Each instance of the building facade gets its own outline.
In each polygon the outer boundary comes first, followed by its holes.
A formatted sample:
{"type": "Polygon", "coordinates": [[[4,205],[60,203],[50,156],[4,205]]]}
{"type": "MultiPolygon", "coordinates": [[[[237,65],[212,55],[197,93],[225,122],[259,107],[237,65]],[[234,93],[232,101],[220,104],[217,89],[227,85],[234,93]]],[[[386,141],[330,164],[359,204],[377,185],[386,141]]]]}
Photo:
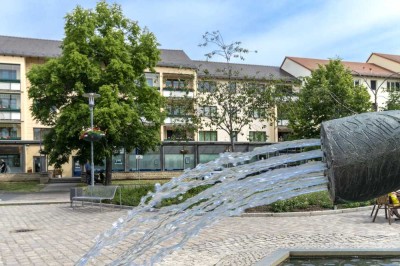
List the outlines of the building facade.
{"type": "MultiPolygon", "coordinates": [[[[388,96],[388,90],[398,87],[400,88],[400,56],[379,54],[372,53],[367,62],[356,62],[342,61],[343,65],[349,69],[353,75],[354,83],[366,87],[370,95],[373,106],[376,111],[384,110],[388,96]]],[[[294,57],[286,57],[281,65],[281,69],[300,79],[310,76],[312,71],[317,69],[321,65],[325,65],[329,63],[329,60],[294,57]]]]}
{"type": "MultiPolygon", "coordinates": [[[[28,97],[29,83],[26,74],[34,64],[41,64],[50,58],[58,57],[61,53],[60,41],[0,36],[0,158],[5,160],[12,172],[45,172],[53,168],[47,164],[46,155],[42,153],[42,140],[48,128],[33,119],[30,110],[32,102],[28,97]]],[[[191,123],[183,118],[187,115],[179,108],[173,108],[170,104],[167,117],[160,131],[162,145],[155,151],[139,156],[140,151],[135,151],[129,154],[122,150],[119,155],[113,157],[113,171],[132,171],[145,170],[149,171],[178,170],[195,167],[199,163],[206,162],[217,157],[219,153],[226,151],[229,144],[229,136],[222,130],[210,130],[206,129],[188,132],[184,142],[176,138],[175,125],[181,123],[191,123]]],[[[167,102],[180,101],[187,102],[195,98],[198,92],[199,84],[206,78],[201,75],[199,69],[206,64],[213,74],[217,73],[216,68],[225,66],[220,63],[191,60],[182,50],[175,50],[161,49],[161,61],[157,65],[154,72],[145,73],[147,81],[150,86],[157,87],[162,95],[167,98],[167,102]]],[[[256,120],[252,126],[244,129],[242,134],[238,135],[237,141],[239,145],[238,151],[246,151],[258,146],[278,141],[278,127],[274,120],[262,125],[256,120]]],[[[260,80],[267,78],[280,80],[290,85],[297,79],[278,67],[262,66],[239,64],[232,64],[242,71],[241,79],[248,75],[252,76],[257,74],[260,80]]],[[[79,176],[81,169],[81,165],[72,155],[69,162],[62,167],[64,176],[79,176]]],[[[219,76],[213,75],[213,82],[224,82],[219,76]]]]}

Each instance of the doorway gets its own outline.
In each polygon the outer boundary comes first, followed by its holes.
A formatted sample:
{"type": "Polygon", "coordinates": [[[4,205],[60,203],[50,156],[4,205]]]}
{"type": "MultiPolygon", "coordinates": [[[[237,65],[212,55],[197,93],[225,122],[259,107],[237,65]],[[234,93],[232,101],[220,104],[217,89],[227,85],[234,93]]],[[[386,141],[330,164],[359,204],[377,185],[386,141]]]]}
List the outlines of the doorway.
{"type": "Polygon", "coordinates": [[[46,168],[46,158],[43,156],[34,156],[33,159],[33,168],[35,173],[38,173],[45,172],[46,168]]]}

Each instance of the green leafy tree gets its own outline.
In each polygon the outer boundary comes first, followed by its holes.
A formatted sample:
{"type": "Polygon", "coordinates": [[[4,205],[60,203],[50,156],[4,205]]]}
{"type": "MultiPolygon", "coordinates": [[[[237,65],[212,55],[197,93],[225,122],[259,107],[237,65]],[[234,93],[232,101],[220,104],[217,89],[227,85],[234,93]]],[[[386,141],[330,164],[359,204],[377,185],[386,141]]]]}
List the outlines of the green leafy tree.
{"type": "Polygon", "coordinates": [[[293,131],[293,137],[298,138],[311,138],[318,137],[320,133],[320,124],[324,121],[347,116],[359,113],[370,111],[371,107],[370,97],[366,88],[354,85],[353,78],[349,69],[344,66],[339,59],[329,60],[328,65],[320,65],[318,69],[312,71],[311,76],[305,78],[304,84],[297,96],[298,100],[294,101],[289,113],[289,126],[293,131]]]}
{"type": "Polygon", "coordinates": [[[49,156],[49,163],[58,166],[66,162],[74,151],[83,164],[90,156],[90,143],[79,139],[81,129],[90,127],[90,119],[88,99],[83,96],[84,93],[96,93],[100,95],[96,100],[94,111],[94,124],[101,130],[106,132],[106,136],[94,146],[96,164],[106,157],[106,184],[111,183],[112,155],[123,149],[129,151],[136,147],[143,151],[153,148],[160,142],[159,131],[165,115],[160,111],[164,103],[163,98],[156,89],[147,86],[144,74],[145,69],[152,70],[159,60],[156,37],[146,29],[141,29],[136,22],[125,18],[119,5],[109,5],[104,1],[100,1],[94,9],[84,9],[79,6],[66,16],[65,37],[62,42],[62,53],[60,57],[48,60],[45,64],[34,66],[28,74],[30,83],[29,96],[34,102],[31,109],[34,118],[46,125],[52,126],[52,130],[44,139],[45,149],[49,156]]]}
{"type": "Polygon", "coordinates": [[[211,82],[214,78],[215,73],[211,73],[206,67],[201,67],[203,72],[195,104],[199,107],[198,116],[201,126],[214,130],[223,130],[229,135],[230,141],[231,151],[235,150],[234,140],[242,131],[245,126],[250,126],[256,119],[266,127],[267,123],[262,123],[268,121],[272,122],[275,115],[274,93],[272,88],[274,83],[273,77],[257,78],[249,76],[243,76],[240,69],[232,65],[231,61],[236,58],[244,60],[244,55],[250,52],[248,49],[242,48],[240,42],[226,43],[218,30],[214,32],[206,32],[203,36],[203,43],[199,45],[205,47],[211,45],[217,48],[205,56],[209,59],[218,56],[222,57],[225,62],[223,69],[217,69],[217,74],[221,79],[217,82],[211,82]]]}
{"type": "Polygon", "coordinates": [[[386,107],[385,110],[400,110],[400,92],[397,90],[388,90],[389,97],[386,103],[386,107]]]}

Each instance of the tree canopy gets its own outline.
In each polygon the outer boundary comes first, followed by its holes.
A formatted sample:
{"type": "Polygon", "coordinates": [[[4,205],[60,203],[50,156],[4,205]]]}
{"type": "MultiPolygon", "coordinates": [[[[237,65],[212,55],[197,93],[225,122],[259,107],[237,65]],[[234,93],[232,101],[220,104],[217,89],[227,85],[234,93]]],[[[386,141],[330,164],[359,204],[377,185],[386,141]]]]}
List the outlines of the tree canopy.
{"type": "Polygon", "coordinates": [[[214,46],[216,49],[206,54],[207,60],[216,56],[222,57],[225,62],[225,66],[221,69],[217,69],[219,80],[216,82],[210,80],[216,80],[209,72],[206,65],[201,67],[204,73],[201,74],[196,103],[199,108],[197,115],[203,128],[208,128],[212,130],[221,130],[226,132],[230,136],[231,151],[234,151],[234,143],[235,139],[242,131],[245,126],[251,127],[252,123],[257,120],[262,123],[264,128],[267,127],[265,121],[273,120],[275,114],[273,93],[272,86],[274,82],[273,78],[269,77],[255,79],[255,77],[244,77],[240,69],[234,68],[231,63],[232,59],[237,58],[244,60],[244,55],[250,52],[248,49],[242,48],[240,42],[225,43],[223,38],[219,31],[207,32],[203,35],[204,42],[199,45],[204,47],[210,45],[214,46]]]}
{"type": "Polygon", "coordinates": [[[318,137],[320,133],[320,126],[322,122],[359,113],[370,111],[371,107],[370,97],[366,88],[359,86],[355,86],[351,72],[343,65],[339,59],[333,59],[326,65],[320,65],[318,69],[312,71],[311,76],[305,78],[303,86],[298,94],[298,98],[294,101],[291,109],[289,113],[289,126],[293,131],[293,137],[298,138],[311,138],[318,137]]]}
{"type": "Polygon", "coordinates": [[[53,127],[44,140],[45,150],[49,155],[49,163],[59,165],[67,162],[72,152],[76,151],[81,163],[89,158],[90,148],[89,143],[79,139],[80,131],[90,127],[90,117],[88,99],[82,96],[86,93],[96,93],[100,95],[96,100],[94,111],[94,125],[107,133],[106,137],[95,144],[95,160],[106,158],[107,179],[111,178],[111,156],[123,148],[129,151],[138,146],[143,151],[154,147],[160,142],[159,131],[165,115],[160,111],[164,104],[163,98],[157,90],[148,86],[144,74],[145,69],[152,71],[159,59],[156,37],[146,29],[141,29],[137,23],[124,17],[120,6],[116,4],[110,5],[101,0],[94,9],[84,9],[78,5],[71,13],[66,15],[65,34],[61,47],[61,57],[50,59],[44,64],[33,66],[27,75],[30,82],[29,96],[33,101],[31,111],[34,118],[43,124],[53,127]]]}
{"type": "Polygon", "coordinates": [[[388,90],[388,92],[389,96],[387,101],[386,104],[385,110],[400,110],[400,91],[397,89],[391,89],[393,90],[388,90]]]}

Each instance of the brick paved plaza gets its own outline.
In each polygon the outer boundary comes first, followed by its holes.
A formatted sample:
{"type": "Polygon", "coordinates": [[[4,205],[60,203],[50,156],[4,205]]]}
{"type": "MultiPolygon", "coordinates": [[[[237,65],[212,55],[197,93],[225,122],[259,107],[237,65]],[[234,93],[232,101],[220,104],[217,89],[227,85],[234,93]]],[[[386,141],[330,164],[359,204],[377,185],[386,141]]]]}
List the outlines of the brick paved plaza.
{"type": "MultiPolygon", "coordinates": [[[[330,248],[386,248],[391,249],[400,247],[400,220],[390,226],[385,218],[382,210],[375,223],[371,223],[370,210],[366,209],[361,211],[337,214],[309,216],[273,217],[240,217],[226,218],[201,232],[198,236],[190,240],[181,250],[174,252],[165,258],[161,265],[252,265],[263,257],[281,248],[309,248],[313,249],[330,248]]],[[[126,210],[106,208],[102,213],[97,207],[89,206],[72,210],[68,204],[46,204],[40,205],[0,206],[0,265],[73,265],[92,246],[95,236],[109,228],[114,221],[125,214],[126,210]]],[[[108,263],[113,256],[111,252],[106,256],[101,257],[93,263],[100,266],[108,263]]]]}

